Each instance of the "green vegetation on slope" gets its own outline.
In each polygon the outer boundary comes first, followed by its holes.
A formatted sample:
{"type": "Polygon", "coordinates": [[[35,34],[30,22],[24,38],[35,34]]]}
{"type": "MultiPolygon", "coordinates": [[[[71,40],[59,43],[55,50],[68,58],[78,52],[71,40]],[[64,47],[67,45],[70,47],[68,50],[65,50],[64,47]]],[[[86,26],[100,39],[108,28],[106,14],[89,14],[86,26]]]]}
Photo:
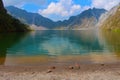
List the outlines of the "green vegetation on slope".
{"type": "Polygon", "coordinates": [[[2,0],[0,0],[0,32],[16,32],[14,31],[19,32],[27,31],[28,30],[28,26],[24,24],[23,24],[18,20],[14,18],[8,14],[7,14],[6,10],[5,10],[3,5],[2,0]]]}
{"type": "Polygon", "coordinates": [[[115,14],[114,15],[110,15],[108,19],[105,21],[101,27],[103,28],[101,29],[106,29],[110,30],[119,31],[120,29],[120,6],[119,6],[115,14]]]}
{"type": "Polygon", "coordinates": [[[8,32],[21,31],[27,31],[28,29],[26,25],[22,24],[19,20],[15,19],[9,15],[7,14],[1,14],[0,12],[0,32],[8,32]]]}

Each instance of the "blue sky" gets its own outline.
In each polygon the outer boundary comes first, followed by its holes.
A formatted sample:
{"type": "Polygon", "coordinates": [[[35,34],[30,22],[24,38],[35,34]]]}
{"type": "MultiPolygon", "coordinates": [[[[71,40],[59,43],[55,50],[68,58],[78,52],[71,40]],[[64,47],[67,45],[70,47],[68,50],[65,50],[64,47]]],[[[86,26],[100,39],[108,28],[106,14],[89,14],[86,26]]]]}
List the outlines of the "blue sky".
{"type": "Polygon", "coordinates": [[[9,6],[12,5],[25,10],[29,12],[39,13],[39,14],[43,16],[51,19],[55,21],[68,19],[71,15],[72,16],[79,14],[83,11],[89,8],[93,8],[94,7],[99,8],[103,8],[107,10],[110,10],[113,6],[117,5],[120,1],[120,0],[3,0],[5,6],[9,6]]]}

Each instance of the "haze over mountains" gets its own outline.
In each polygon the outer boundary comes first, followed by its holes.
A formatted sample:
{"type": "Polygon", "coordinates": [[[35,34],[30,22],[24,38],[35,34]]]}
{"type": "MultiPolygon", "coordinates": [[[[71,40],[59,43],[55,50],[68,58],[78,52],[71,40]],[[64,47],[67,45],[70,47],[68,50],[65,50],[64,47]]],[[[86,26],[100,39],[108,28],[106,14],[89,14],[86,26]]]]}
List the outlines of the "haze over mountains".
{"type": "Polygon", "coordinates": [[[6,7],[7,10],[9,14],[10,14],[14,17],[25,23],[30,25],[35,24],[33,25],[44,27],[48,29],[78,29],[76,30],[83,28],[94,28],[98,21],[101,15],[107,11],[104,9],[99,9],[95,8],[86,10],[84,11],[80,14],[76,16],[71,16],[68,20],[60,21],[55,22],[38,14],[39,13],[31,13],[21,9],[17,8],[13,6],[8,6],[10,7],[6,7]]]}

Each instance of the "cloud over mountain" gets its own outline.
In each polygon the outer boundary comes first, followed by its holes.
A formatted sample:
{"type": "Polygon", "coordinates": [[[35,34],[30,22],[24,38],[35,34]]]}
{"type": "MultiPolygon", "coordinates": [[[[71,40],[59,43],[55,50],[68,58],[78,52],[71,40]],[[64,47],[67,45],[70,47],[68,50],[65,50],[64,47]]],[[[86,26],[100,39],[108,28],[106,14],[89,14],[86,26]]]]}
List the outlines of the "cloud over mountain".
{"type": "Polygon", "coordinates": [[[91,6],[94,7],[99,8],[103,8],[107,10],[109,10],[113,7],[119,3],[120,3],[120,0],[92,0],[92,2],[91,6]]]}
{"type": "Polygon", "coordinates": [[[60,1],[55,3],[55,2],[50,3],[46,9],[40,10],[39,9],[39,13],[46,16],[47,15],[53,14],[57,15],[66,16],[70,16],[79,11],[80,11],[81,7],[80,5],[74,4],[73,0],[67,0],[67,3],[66,0],[60,0],[60,1]]]}

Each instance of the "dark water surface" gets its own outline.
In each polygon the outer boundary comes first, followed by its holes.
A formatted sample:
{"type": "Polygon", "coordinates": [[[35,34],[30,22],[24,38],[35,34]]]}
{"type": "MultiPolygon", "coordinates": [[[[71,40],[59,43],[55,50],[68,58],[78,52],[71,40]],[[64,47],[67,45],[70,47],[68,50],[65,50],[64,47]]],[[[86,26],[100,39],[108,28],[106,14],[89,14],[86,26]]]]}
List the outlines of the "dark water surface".
{"type": "Polygon", "coordinates": [[[39,65],[49,63],[68,63],[72,62],[89,63],[112,63],[119,62],[120,60],[120,40],[119,33],[113,32],[100,32],[92,30],[82,30],[78,31],[38,31],[27,33],[22,33],[0,34],[0,64],[3,65],[39,65]]]}

